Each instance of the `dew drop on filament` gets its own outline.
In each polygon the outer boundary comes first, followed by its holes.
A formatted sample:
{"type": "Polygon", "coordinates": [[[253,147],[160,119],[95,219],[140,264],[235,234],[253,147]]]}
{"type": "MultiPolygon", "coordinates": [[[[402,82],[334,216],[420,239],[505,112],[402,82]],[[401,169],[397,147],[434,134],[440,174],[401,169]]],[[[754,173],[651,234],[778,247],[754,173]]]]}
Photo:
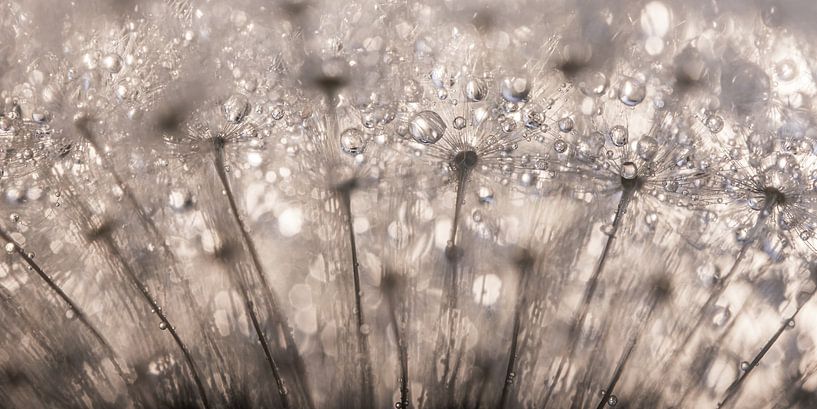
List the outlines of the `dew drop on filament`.
{"type": "Polygon", "coordinates": [[[434,144],[442,138],[445,132],[447,127],[443,119],[436,112],[430,111],[421,111],[413,116],[409,124],[409,131],[412,136],[417,142],[425,144],[434,144]]]}

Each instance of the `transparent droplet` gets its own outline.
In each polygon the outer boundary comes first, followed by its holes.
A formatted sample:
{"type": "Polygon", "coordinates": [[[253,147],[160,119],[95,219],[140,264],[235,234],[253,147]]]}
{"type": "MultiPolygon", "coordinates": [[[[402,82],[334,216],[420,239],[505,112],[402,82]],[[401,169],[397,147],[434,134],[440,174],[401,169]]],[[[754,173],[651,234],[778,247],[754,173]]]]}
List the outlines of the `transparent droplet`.
{"type": "Polygon", "coordinates": [[[558,126],[560,131],[566,133],[572,131],[574,127],[574,122],[572,118],[568,117],[563,117],[565,118],[561,118],[558,122],[558,126]]]}
{"type": "Polygon", "coordinates": [[[791,59],[786,59],[778,63],[775,70],[778,78],[782,81],[790,81],[796,78],[798,73],[797,65],[791,59]]]}
{"type": "Polygon", "coordinates": [[[581,92],[588,96],[598,96],[604,94],[608,86],[608,78],[601,72],[597,71],[586,76],[578,85],[581,92]]]}
{"type": "Polygon", "coordinates": [[[279,106],[275,106],[270,112],[271,117],[276,121],[282,119],[284,115],[284,111],[283,107],[279,106]]]}
{"type": "Polygon", "coordinates": [[[619,100],[627,106],[636,106],[644,100],[646,96],[646,89],[645,85],[636,79],[632,78],[626,78],[621,84],[619,88],[619,100]]]}
{"type": "Polygon", "coordinates": [[[162,330],[166,330],[168,327],[168,326],[166,322],[162,322],[159,324],[159,328],[162,330]]]}
{"type": "Polygon", "coordinates": [[[516,103],[528,100],[527,99],[531,88],[531,83],[526,77],[507,77],[502,80],[500,87],[501,94],[507,101],[516,103]]]}
{"type": "Polygon", "coordinates": [[[487,95],[488,91],[488,87],[485,81],[481,79],[470,79],[465,85],[465,95],[467,100],[473,102],[478,102],[483,100],[487,95]]]}
{"type": "Polygon", "coordinates": [[[621,125],[617,125],[610,129],[610,139],[612,143],[616,146],[623,146],[627,144],[628,140],[628,129],[621,125]]]}
{"type": "Polygon", "coordinates": [[[122,65],[122,59],[118,54],[112,53],[102,57],[101,64],[104,69],[111,73],[117,73],[121,71],[122,65]]]}
{"type": "Polygon", "coordinates": [[[458,130],[464,129],[466,126],[466,122],[465,118],[461,116],[458,116],[454,118],[453,123],[454,128],[458,130]]]}
{"type": "Polygon", "coordinates": [[[568,146],[566,142],[561,139],[559,139],[554,142],[553,146],[554,150],[558,153],[563,153],[567,150],[568,146]]]}
{"type": "Polygon", "coordinates": [[[414,115],[410,121],[409,126],[409,131],[415,141],[425,144],[434,144],[442,138],[446,130],[446,125],[440,115],[432,111],[423,111],[414,115]]]}
{"type": "Polygon", "coordinates": [[[227,99],[222,106],[222,111],[227,121],[231,123],[241,123],[250,111],[250,106],[249,102],[245,96],[238,94],[227,99]]]}
{"type": "Polygon", "coordinates": [[[478,189],[478,195],[480,203],[484,204],[488,204],[492,202],[493,200],[494,194],[493,192],[490,188],[483,186],[478,189]]]}
{"type": "Polygon", "coordinates": [[[744,372],[749,370],[750,368],[750,363],[746,361],[742,361],[740,364],[740,370],[744,372]]]}
{"type": "Polygon", "coordinates": [[[75,317],[76,319],[76,313],[72,308],[68,308],[66,311],[65,315],[66,319],[71,320],[73,320],[75,317]]]}
{"type": "Polygon", "coordinates": [[[632,162],[625,162],[621,168],[621,177],[625,179],[631,180],[637,178],[638,169],[636,165],[632,162]]]}
{"type": "Polygon", "coordinates": [[[647,135],[643,135],[639,140],[637,144],[637,152],[640,158],[646,161],[650,161],[654,159],[658,151],[659,147],[658,143],[654,137],[647,135]]]}
{"type": "Polygon", "coordinates": [[[707,128],[713,133],[718,133],[722,130],[724,126],[724,122],[722,118],[718,115],[710,115],[705,122],[707,128]]]}
{"type": "Polygon", "coordinates": [[[340,140],[341,149],[346,153],[353,156],[363,153],[366,146],[366,141],[365,134],[360,130],[356,128],[349,128],[342,132],[340,140]]]}
{"type": "Polygon", "coordinates": [[[618,400],[617,396],[613,395],[610,395],[608,400],[607,402],[608,406],[613,407],[617,405],[618,404],[618,400]]]}

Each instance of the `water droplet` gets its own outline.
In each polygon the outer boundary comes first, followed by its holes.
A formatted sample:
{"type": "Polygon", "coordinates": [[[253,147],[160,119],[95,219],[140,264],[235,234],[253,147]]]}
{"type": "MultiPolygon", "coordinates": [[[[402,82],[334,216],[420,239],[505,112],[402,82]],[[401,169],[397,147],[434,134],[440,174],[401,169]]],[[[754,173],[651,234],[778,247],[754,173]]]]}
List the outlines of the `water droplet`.
{"type": "Polygon", "coordinates": [[[657,213],[653,212],[648,212],[645,216],[645,221],[648,226],[653,227],[657,223],[658,217],[657,213]]]}
{"type": "Polygon", "coordinates": [[[654,159],[658,151],[659,147],[658,143],[654,137],[647,135],[643,135],[640,139],[637,144],[637,153],[640,158],[646,161],[650,161],[654,159]]]}
{"type": "Polygon", "coordinates": [[[627,144],[628,140],[628,131],[625,127],[620,125],[616,125],[611,129],[609,134],[611,142],[616,146],[623,146],[627,144]]]}
{"type": "Polygon", "coordinates": [[[432,111],[423,111],[414,115],[410,121],[409,126],[409,132],[416,141],[425,144],[434,144],[442,138],[446,130],[446,125],[440,115],[432,111]]]}
{"type": "Polygon", "coordinates": [[[613,407],[617,405],[618,404],[618,400],[617,396],[611,394],[607,402],[608,406],[613,407]]]}
{"type": "Polygon", "coordinates": [[[458,116],[454,118],[453,123],[454,128],[458,130],[464,129],[466,126],[466,122],[465,118],[461,116],[458,116]]]}
{"type": "Polygon", "coordinates": [[[112,53],[102,57],[101,64],[104,69],[111,73],[117,73],[121,71],[122,65],[122,59],[118,54],[112,53]]]}
{"type": "Polygon", "coordinates": [[[722,307],[718,306],[714,314],[712,321],[713,325],[720,327],[726,324],[731,317],[731,310],[728,306],[722,307]]]}
{"type": "Polygon", "coordinates": [[[16,247],[14,243],[8,242],[10,243],[6,243],[4,247],[5,251],[9,254],[11,254],[15,251],[16,247]]]}
{"type": "Polygon", "coordinates": [[[483,186],[478,189],[478,195],[480,203],[485,204],[487,204],[492,203],[494,195],[493,191],[490,188],[483,186]]]}
{"type": "Polygon", "coordinates": [[[776,73],[778,77],[781,81],[790,81],[796,78],[798,74],[798,70],[796,65],[793,61],[789,59],[785,59],[777,64],[776,69],[776,73]]]}
{"type": "Polygon", "coordinates": [[[746,227],[739,227],[735,232],[735,236],[736,240],[740,243],[744,243],[748,241],[750,237],[750,229],[746,227]]]}
{"type": "Polygon", "coordinates": [[[621,177],[625,179],[631,180],[637,178],[638,169],[636,165],[632,162],[624,162],[621,167],[621,177]]]}
{"type": "Polygon", "coordinates": [[[608,78],[601,72],[594,72],[587,75],[578,85],[580,90],[584,95],[591,96],[598,96],[604,94],[608,86],[608,78]]]}
{"type": "Polygon", "coordinates": [[[636,79],[632,78],[626,78],[621,84],[619,88],[619,100],[627,106],[636,106],[644,100],[646,96],[646,89],[645,85],[636,79]]]}
{"type": "Polygon", "coordinates": [[[240,123],[250,113],[250,106],[247,98],[242,95],[233,95],[223,104],[222,111],[227,121],[231,123],[240,123]]]}
{"type": "Polygon", "coordinates": [[[770,27],[776,27],[782,24],[784,19],[784,14],[780,6],[776,2],[766,5],[761,11],[761,18],[764,24],[770,27]]]}
{"type": "Polygon", "coordinates": [[[342,132],[340,140],[341,149],[346,153],[353,156],[361,154],[365,151],[366,143],[365,134],[360,130],[356,128],[349,128],[342,132]]]}
{"type": "Polygon", "coordinates": [[[162,322],[159,324],[159,328],[162,330],[166,330],[168,327],[168,326],[166,322],[162,322]]]}
{"type": "Polygon", "coordinates": [[[483,100],[487,95],[488,91],[488,87],[485,81],[481,79],[470,79],[465,85],[465,93],[466,99],[472,102],[478,102],[483,100]]]}
{"type": "Polygon", "coordinates": [[[566,142],[561,139],[559,139],[554,142],[553,146],[554,150],[558,153],[563,153],[567,150],[568,146],[566,142]]]}
{"type": "Polygon", "coordinates": [[[521,102],[527,100],[531,87],[531,83],[526,77],[505,77],[501,83],[500,88],[503,98],[510,102],[521,102]]]}
{"type": "Polygon", "coordinates": [[[564,117],[559,120],[558,123],[559,130],[562,132],[567,133],[573,130],[574,126],[574,122],[572,118],[568,117],[564,117]]]}
{"type": "Polygon", "coordinates": [[[273,119],[277,121],[278,120],[282,119],[284,116],[284,111],[283,107],[279,106],[275,106],[271,111],[270,114],[273,119]]]}
{"type": "Polygon", "coordinates": [[[76,318],[76,313],[72,308],[68,308],[65,313],[65,318],[69,320],[74,320],[72,319],[76,318]]]}
{"type": "Polygon", "coordinates": [[[724,125],[724,120],[718,115],[710,115],[705,122],[706,127],[713,133],[719,133],[723,129],[724,125]]]}
{"type": "Polygon", "coordinates": [[[750,363],[746,361],[742,361],[740,364],[740,370],[744,372],[748,371],[750,368],[750,363]]]}

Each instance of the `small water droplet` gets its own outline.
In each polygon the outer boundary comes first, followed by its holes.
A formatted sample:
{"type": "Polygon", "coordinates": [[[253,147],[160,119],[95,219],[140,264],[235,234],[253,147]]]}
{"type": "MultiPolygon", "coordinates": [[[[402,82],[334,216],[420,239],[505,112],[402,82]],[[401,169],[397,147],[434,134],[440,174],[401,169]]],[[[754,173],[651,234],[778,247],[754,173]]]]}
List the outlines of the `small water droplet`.
{"type": "Polygon", "coordinates": [[[615,125],[617,126],[612,127],[609,134],[610,139],[612,143],[616,146],[623,146],[627,144],[628,140],[628,131],[626,127],[619,125],[615,125]]]}
{"type": "Polygon", "coordinates": [[[168,326],[166,322],[162,322],[159,324],[159,328],[162,330],[166,330],[168,327],[168,326]]]}
{"type": "Polygon", "coordinates": [[[284,116],[284,110],[282,106],[276,106],[271,110],[270,114],[273,119],[277,121],[278,120],[282,119],[284,116]]]}
{"type": "Polygon", "coordinates": [[[567,133],[573,130],[574,126],[574,122],[572,118],[568,117],[564,117],[559,120],[558,123],[559,130],[562,132],[567,133]]]}
{"type": "Polygon", "coordinates": [[[626,78],[621,84],[619,88],[619,100],[626,105],[632,107],[641,103],[646,97],[646,86],[638,80],[633,78],[626,78]]]}
{"type": "Polygon", "coordinates": [[[636,165],[632,162],[624,162],[621,167],[621,177],[625,179],[631,180],[637,178],[638,169],[636,165]]]}
{"type": "Polygon", "coordinates": [[[340,143],[343,152],[353,156],[363,153],[365,151],[366,143],[365,134],[360,130],[356,128],[350,128],[342,131],[340,143]]]}
{"type": "Polygon", "coordinates": [[[466,126],[466,122],[465,118],[461,116],[458,116],[454,118],[453,123],[454,128],[458,130],[464,129],[466,126]]]}
{"type": "Polygon", "coordinates": [[[611,394],[607,402],[608,406],[613,407],[617,405],[618,404],[618,400],[617,396],[611,394]]]}
{"type": "Polygon", "coordinates": [[[122,59],[118,54],[112,53],[102,57],[101,64],[104,69],[111,73],[119,73],[122,68],[122,59]]]}
{"type": "Polygon", "coordinates": [[[706,127],[713,133],[719,133],[723,129],[724,125],[724,120],[718,115],[710,115],[705,122],[706,127]]]}
{"type": "Polygon", "coordinates": [[[567,149],[568,145],[567,144],[564,140],[560,139],[559,139],[554,142],[553,146],[554,150],[558,153],[564,153],[567,149]]]}

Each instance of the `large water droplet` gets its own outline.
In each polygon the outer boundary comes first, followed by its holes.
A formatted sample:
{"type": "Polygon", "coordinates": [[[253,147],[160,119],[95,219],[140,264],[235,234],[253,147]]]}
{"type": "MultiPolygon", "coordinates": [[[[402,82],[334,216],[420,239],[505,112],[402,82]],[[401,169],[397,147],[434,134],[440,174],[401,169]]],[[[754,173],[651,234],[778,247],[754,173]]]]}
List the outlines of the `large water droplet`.
{"type": "Polygon", "coordinates": [[[423,111],[414,115],[410,121],[409,126],[409,131],[415,141],[425,144],[434,144],[442,138],[446,130],[446,125],[442,118],[436,112],[430,111],[423,111]]]}

